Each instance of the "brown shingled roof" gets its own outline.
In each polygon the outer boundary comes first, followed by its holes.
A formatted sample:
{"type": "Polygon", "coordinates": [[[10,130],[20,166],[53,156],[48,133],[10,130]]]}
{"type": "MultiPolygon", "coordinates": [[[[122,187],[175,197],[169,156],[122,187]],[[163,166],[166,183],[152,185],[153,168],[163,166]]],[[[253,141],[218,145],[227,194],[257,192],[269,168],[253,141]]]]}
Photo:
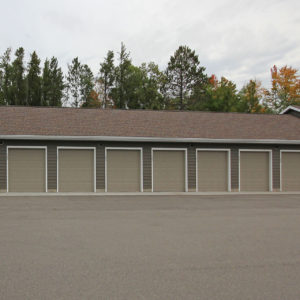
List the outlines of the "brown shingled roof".
{"type": "Polygon", "coordinates": [[[175,111],[120,110],[83,109],[69,108],[16,107],[0,107],[0,136],[13,135],[34,135],[57,136],[92,136],[137,137],[168,138],[192,138],[215,139],[256,139],[300,140],[300,119],[290,115],[278,115],[256,114],[199,112],[175,111]]]}

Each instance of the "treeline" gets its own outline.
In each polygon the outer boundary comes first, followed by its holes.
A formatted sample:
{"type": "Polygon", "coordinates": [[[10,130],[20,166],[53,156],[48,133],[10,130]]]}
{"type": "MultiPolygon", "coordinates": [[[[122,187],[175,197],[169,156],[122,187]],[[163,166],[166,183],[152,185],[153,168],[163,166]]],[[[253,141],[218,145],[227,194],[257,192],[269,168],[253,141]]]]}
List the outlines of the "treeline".
{"type": "Polygon", "coordinates": [[[21,46],[13,53],[9,47],[0,58],[0,105],[57,106],[135,109],[153,109],[198,110],[232,112],[247,112],[268,113],[277,112],[292,104],[300,106],[300,81],[297,69],[286,66],[279,69],[275,66],[271,69],[271,89],[264,88],[259,81],[252,79],[238,91],[235,83],[223,77],[219,79],[214,75],[206,74],[205,67],[201,66],[198,55],[187,46],[180,46],[170,58],[166,68],[162,71],[155,62],[144,63],[139,66],[135,66],[123,42],[120,50],[117,54],[110,50],[100,64],[98,74],[93,74],[89,66],[81,63],[76,56],[68,66],[66,75],[64,74],[55,57],[45,60],[43,66],[36,52],[31,53],[28,64],[24,60],[25,51],[21,46]]]}

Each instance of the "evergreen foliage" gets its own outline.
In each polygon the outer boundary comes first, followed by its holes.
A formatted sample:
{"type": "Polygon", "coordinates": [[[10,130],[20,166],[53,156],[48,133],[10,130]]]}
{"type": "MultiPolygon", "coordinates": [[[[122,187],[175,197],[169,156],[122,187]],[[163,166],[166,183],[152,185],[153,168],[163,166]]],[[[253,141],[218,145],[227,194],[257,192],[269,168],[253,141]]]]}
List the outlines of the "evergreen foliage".
{"type": "Polygon", "coordinates": [[[205,69],[204,67],[200,66],[198,55],[187,46],[180,46],[170,58],[167,69],[167,73],[169,94],[173,101],[173,108],[181,110],[186,109],[189,105],[193,91],[196,87],[200,87],[206,84],[207,77],[204,73],[205,69]]]}
{"type": "Polygon", "coordinates": [[[129,97],[129,92],[130,86],[129,82],[131,74],[133,70],[131,64],[130,53],[126,49],[125,45],[121,42],[121,49],[118,55],[118,60],[119,64],[115,68],[115,83],[111,93],[113,99],[116,107],[124,109],[129,107],[130,98],[129,97]]]}
{"type": "Polygon", "coordinates": [[[27,105],[26,94],[26,83],[25,76],[24,57],[25,53],[24,49],[21,47],[16,50],[15,54],[15,58],[11,66],[10,78],[11,84],[9,88],[9,98],[7,99],[7,103],[11,105],[27,105]]]}
{"type": "Polygon", "coordinates": [[[57,58],[53,57],[50,60],[46,59],[44,64],[42,78],[42,87],[41,85],[42,93],[42,105],[49,106],[58,106],[58,107],[62,106],[62,101],[63,101],[65,85],[64,80],[64,76],[62,71],[60,67],[58,67],[58,62],[57,58]]]}
{"type": "Polygon", "coordinates": [[[108,106],[109,97],[111,93],[112,88],[114,84],[115,74],[114,59],[114,55],[113,51],[108,51],[107,55],[103,62],[101,63],[100,64],[100,75],[99,80],[103,85],[103,95],[104,97],[102,106],[105,108],[108,106]]]}
{"type": "Polygon", "coordinates": [[[24,60],[25,52],[21,46],[13,53],[10,47],[0,57],[0,105],[62,106],[131,109],[150,109],[159,110],[163,109],[219,111],[229,112],[268,113],[280,112],[289,105],[300,105],[300,76],[297,69],[286,66],[279,68],[275,65],[271,70],[271,80],[272,86],[270,90],[263,88],[258,80],[249,80],[239,91],[234,82],[222,76],[220,80],[213,74],[209,78],[205,72],[205,67],[201,66],[198,55],[187,46],[180,46],[170,58],[167,66],[163,71],[155,62],[143,63],[139,66],[133,65],[130,53],[122,42],[115,61],[115,55],[113,51],[108,51],[106,56],[100,64],[99,75],[95,77],[89,66],[80,62],[78,57],[74,58],[71,63],[67,65],[67,73],[65,77],[56,57],[46,58],[41,69],[41,61],[35,51],[31,53],[29,61],[26,68],[24,60]]]}
{"type": "Polygon", "coordinates": [[[42,106],[42,97],[41,79],[40,75],[41,71],[40,66],[40,60],[37,55],[35,51],[31,54],[31,58],[29,63],[28,64],[28,72],[26,78],[27,87],[27,91],[26,104],[32,106],[42,106]]]}

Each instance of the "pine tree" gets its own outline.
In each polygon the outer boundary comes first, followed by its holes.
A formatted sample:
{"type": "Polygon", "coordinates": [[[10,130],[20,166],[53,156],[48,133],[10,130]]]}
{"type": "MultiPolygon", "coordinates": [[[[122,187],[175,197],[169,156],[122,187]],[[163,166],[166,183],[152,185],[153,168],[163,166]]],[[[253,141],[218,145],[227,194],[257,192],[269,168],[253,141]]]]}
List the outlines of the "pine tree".
{"type": "Polygon", "coordinates": [[[80,69],[80,100],[81,106],[86,107],[90,106],[90,102],[92,99],[91,94],[94,87],[94,77],[92,72],[88,66],[88,65],[84,64],[86,65],[82,65],[80,69]]]}
{"type": "Polygon", "coordinates": [[[42,103],[44,106],[48,106],[50,102],[51,97],[51,93],[52,85],[50,71],[50,62],[47,58],[44,63],[42,74],[42,103]]]}
{"type": "Polygon", "coordinates": [[[129,100],[127,91],[128,85],[128,80],[130,73],[131,62],[130,55],[126,50],[125,44],[121,43],[121,50],[119,53],[119,64],[115,69],[115,86],[112,90],[112,97],[114,101],[117,108],[128,108],[128,102],[129,100]]]}
{"type": "Polygon", "coordinates": [[[23,59],[24,61],[24,49],[21,47],[16,50],[15,55],[16,59],[12,62],[11,71],[11,85],[9,95],[8,104],[13,105],[26,105],[26,92],[25,73],[25,69],[23,59]]]}
{"type": "Polygon", "coordinates": [[[75,107],[79,107],[80,103],[80,80],[81,82],[80,74],[81,64],[79,61],[78,57],[77,57],[72,60],[72,61],[71,65],[68,65],[67,86],[67,88],[69,99],[72,98],[70,104],[75,107]]]}
{"type": "Polygon", "coordinates": [[[198,55],[187,46],[180,46],[170,58],[166,72],[168,77],[168,93],[173,100],[174,108],[177,108],[181,110],[186,109],[189,103],[192,93],[196,86],[204,85],[208,77],[204,74],[205,68],[200,66],[198,55]]]}
{"type": "Polygon", "coordinates": [[[41,71],[40,66],[40,60],[37,55],[35,51],[31,54],[31,58],[28,64],[28,73],[26,78],[27,80],[27,104],[31,106],[39,106],[43,105],[41,94],[42,96],[41,87],[41,79],[40,75],[41,71]]]}
{"type": "Polygon", "coordinates": [[[99,79],[103,85],[103,92],[104,96],[103,103],[103,108],[106,108],[108,104],[108,98],[111,92],[112,87],[113,87],[115,76],[114,59],[114,55],[113,51],[108,51],[106,58],[105,58],[103,63],[100,64],[100,75],[99,79]]]}
{"type": "Polygon", "coordinates": [[[9,103],[10,99],[10,95],[11,77],[11,66],[10,62],[11,58],[10,59],[11,53],[11,48],[8,48],[4,53],[0,61],[0,105],[11,104],[9,103]]]}
{"type": "Polygon", "coordinates": [[[50,61],[47,58],[44,64],[42,79],[42,101],[43,105],[52,106],[62,106],[62,101],[64,94],[64,90],[65,86],[63,73],[60,67],[58,67],[58,62],[56,57],[52,57],[50,61]]]}
{"type": "Polygon", "coordinates": [[[68,65],[67,88],[69,97],[72,98],[71,103],[72,106],[77,107],[83,106],[85,107],[89,106],[89,103],[91,99],[91,93],[93,89],[94,85],[94,79],[93,74],[88,65],[82,65],[79,61],[78,57],[73,59],[73,60],[71,65],[68,65]]]}

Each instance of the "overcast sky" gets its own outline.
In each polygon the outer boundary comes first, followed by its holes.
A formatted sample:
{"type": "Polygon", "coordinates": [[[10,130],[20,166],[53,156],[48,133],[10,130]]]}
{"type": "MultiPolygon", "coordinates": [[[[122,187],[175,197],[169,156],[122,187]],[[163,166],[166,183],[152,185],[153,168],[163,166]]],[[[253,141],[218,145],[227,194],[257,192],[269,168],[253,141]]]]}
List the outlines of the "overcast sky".
{"type": "Polygon", "coordinates": [[[270,83],[270,68],[275,64],[279,66],[287,64],[300,69],[300,0],[216,0],[212,1],[196,0],[53,0],[1,0],[0,33],[0,49],[1,55],[8,46],[14,49],[22,45],[28,53],[36,50],[41,58],[56,56],[64,70],[74,57],[78,56],[83,63],[87,63],[92,69],[94,73],[98,73],[99,65],[108,50],[118,51],[122,40],[131,54],[134,64],[152,61],[156,62],[163,68],[179,45],[187,45],[196,51],[208,74],[222,75],[236,82],[240,87],[251,78],[261,79],[266,87],[270,83]]]}

